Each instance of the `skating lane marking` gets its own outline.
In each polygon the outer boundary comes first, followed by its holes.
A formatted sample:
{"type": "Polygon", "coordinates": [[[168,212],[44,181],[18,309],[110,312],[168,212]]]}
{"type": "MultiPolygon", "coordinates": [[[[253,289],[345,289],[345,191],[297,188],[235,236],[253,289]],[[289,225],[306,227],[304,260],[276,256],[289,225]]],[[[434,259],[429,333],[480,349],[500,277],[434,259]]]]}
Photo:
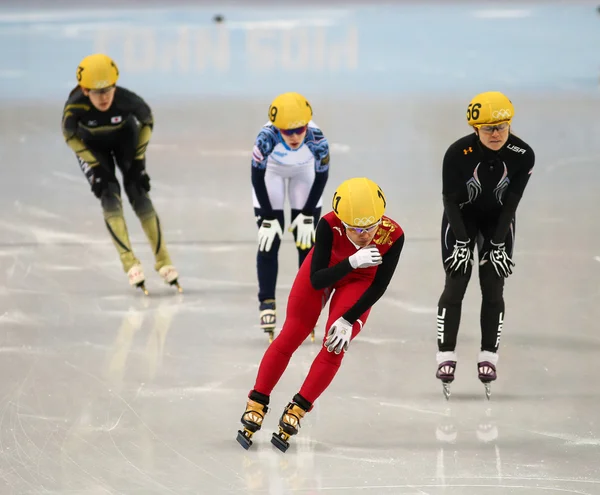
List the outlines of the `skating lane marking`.
{"type": "Polygon", "coordinates": [[[406,311],[417,314],[437,314],[437,308],[433,307],[421,306],[400,300],[401,299],[389,298],[390,297],[382,299],[382,301],[392,305],[400,308],[406,311]]]}
{"type": "MultiPolygon", "coordinates": [[[[207,149],[203,147],[199,147],[194,150],[196,155],[210,157],[250,157],[252,154],[252,149],[207,149]]],[[[177,151],[188,152],[195,148],[181,146],[177,144],[155,143],[157,144],[150,144],[149,148],[159,151],[166,151],[170,152],[177,151]]],[[[331,152],[344,154],[350,152],[350,145],[339,143],[331,143],[329,146],[331,152]]]]}
{"type": "Polygon", "coordinates": [[[444,417],[447,415],[443,412],[435,411],[436,410],[425,409],[410,405],[401,403],[396,403],[384,401],[379,401],[371,397],[355,396],[351,396],[352,399],[361,400],[372,402],[375,402],[381,406],[386,407],[391,407],[400,408],[412,411],[430,414],[444,417]]]}
{"type": "MultiPolygon", "coordinates": [[[[393,485],[348,486],[319,487],[319,491],[329,491],[333,490],[340,491],[365,491],[387,489],[413,489],[442,488],[496,488],[500,490],[513,489],[520,489],[537,492],[538,491],[546,491],[568,493],[579,495],[593,495],[591,492],[553,487],[544,487],[527,485],[495,484],[457,484],[453,483],[449,484],[442,483],[440,484],[415,484],[393,485]]],[[[498,477],[485,477],[485,479],[493,480],[500,479],[506,481],[507,477],[503,476],[502,478],[498,477]]],[[[306,489],[291,489],[290,492],[297,492],[306,491],[306,489]]],[[[516,480],[522,480],[519,478],[509,478],[516,480]]],[[[548,481],[545,479],[540,479],[540,481],[548,481]]],[[[576,482],[579,480],[566,480],[576,482]]],[[[417,493],[428,493],[421,491],[417,493]]]]}
{"type": "Polygon", "coordinates": [[[587,438],[575,435],[564,433],[547,432],[534,430],[522,430],[529,433],[552,438],[565,441],[567,444],[576,445],[583,445],[600,446],[600,438],[587,438]]]}

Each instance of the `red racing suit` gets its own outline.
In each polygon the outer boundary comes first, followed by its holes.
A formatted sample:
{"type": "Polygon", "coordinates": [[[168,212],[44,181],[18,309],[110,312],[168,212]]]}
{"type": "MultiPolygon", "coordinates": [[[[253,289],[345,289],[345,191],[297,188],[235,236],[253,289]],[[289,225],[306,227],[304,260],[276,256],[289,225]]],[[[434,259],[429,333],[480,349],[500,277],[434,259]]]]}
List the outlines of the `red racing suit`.
{"type": "MultiPolygon", "coordinates": [[[[268,348],[261,362],[254,390],[268,397],[285,370],[293,353],[309,335],[315,327],[321,312],[331,294],[328,318],[323,340],[325,340],[327,331],[338,318],[343,317],[353,325],[352,340],[359,333],[366,322],[372,306],[385,292],[395,270],[404,242],[404,230],[393,220],[384,216],[371,244],[376,244],[384,260],[381,265],[354,270],[347,259],[359,249],[347,236],[343,225],[333,211],[322,217],[317,226],[315,244],[297,273],[288,299],[286,319],[280,333],[268,348]]],[[[315,359],[300,391],[301,396],[312,404],[330,384],[339,368],[345,353],[335,354],[322,347],[315,359]]]]}

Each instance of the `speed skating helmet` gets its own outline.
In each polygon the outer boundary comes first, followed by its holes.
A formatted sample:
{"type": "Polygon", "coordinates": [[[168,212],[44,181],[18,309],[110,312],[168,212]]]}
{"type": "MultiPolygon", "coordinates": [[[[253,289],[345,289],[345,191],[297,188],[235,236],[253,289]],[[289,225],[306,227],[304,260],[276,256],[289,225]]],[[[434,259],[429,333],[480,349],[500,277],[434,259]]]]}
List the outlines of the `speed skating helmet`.
{"type": "Polygon", "coordinates": [[[386,204],[385,195],[379,186],[370,179],[363,177],[354,177],[356,178],[346,180],[340,184],[333,195],[333,200],[331,205],[336,216],[345,224],[351,227],[367,227],[379,221],[384,214],[386,204]]]}
{"type": "Polygon", "coordinates": [[[467,121],[471,127],[478,127],[484,125],[489,125],[500,124],[504,122],[510,124],[515,114],[515,109],[511,101],[503,94],[498,91],[489,91],[486,93],[481,93],[474,97],[467,108],[467,121]]]}
{"type": "Polygon", "coordinates": [[[269,119],[275,128],[284,130],[302,128],[309,123],[312,118],[312,109],[305,97],[298,93],[283,93],[273,100],[269,109],[269,119]]]}
{"type": "Polygon", "coordinates": [[[89,55],[82,60],[77,68],[77,81],[82,88],[89,89],[105,89],[115,85],[119,77],[119,70],[113,59],[102,53],[96,53],[93,55],[89,55]]]}

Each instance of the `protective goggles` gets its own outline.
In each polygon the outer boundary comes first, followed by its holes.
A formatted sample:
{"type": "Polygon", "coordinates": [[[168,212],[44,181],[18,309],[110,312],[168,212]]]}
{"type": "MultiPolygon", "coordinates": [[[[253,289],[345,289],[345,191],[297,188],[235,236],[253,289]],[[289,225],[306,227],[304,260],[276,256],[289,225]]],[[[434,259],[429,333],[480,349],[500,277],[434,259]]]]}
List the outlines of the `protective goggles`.
{"type": "Polygon", "coordinates": [[[487,134],[491,134],[496,130],[500,132],[504,131],[508,128],[510,124],[508,122],[504,122],[499,124],[493,125],[482,125],[478,126],[478,129],[482,132],[486,133],[487,134]]]}
{"type": "Polygon", "coordinates": [[[282,134],[286,136],[291,136],[295,134],[300,135],[304,133],[307,129],[307,125],[301,127],[290,129],[280,129],[281,134],[282,134]]]}
{"type": "Polygon", "coordinates": [[[380,226],[381,222],[381,218],[379,221],[369,226],[365,227],[356,227],[350,226],[346,224],[343,221],[342,223],[346,229],[347,230],[356,234],[371,233],[377,229],[380,226]]]}

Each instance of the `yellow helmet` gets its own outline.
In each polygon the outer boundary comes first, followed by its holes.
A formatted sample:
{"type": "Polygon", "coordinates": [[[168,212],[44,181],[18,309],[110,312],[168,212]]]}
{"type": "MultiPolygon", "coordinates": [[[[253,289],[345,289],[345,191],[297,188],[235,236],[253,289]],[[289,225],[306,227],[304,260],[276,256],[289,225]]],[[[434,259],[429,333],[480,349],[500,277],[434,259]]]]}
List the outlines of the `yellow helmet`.
{"type": "Polygon", "coordinates": [[[80,86],[87,89],[102,89],[110,87],[116,84],[119,76],[119,72],[116,64],[111,58],[103,54],[94,54],[86,57],[81,61],[77,69],[76,77],[80,86]]]}
{"type": "Polygon", "coordinates": [[[483,125],[496,124],[505,122],[510,124],[514,114],[514,108],[512,103],[503,93],[497,92],[486,92],[477,95],[471,101],[467,110],[467,118],[469,125],[476,127],[483,125]]]}
{"type": "Polygon", "coordinates": [[[352,227],[362,227],[369,226],[379,221],[382,217],[385,211],[386,203],[385,195],[379,186],[374,182],[367,178],[352,178],[339,185],[333,196],[332,205],[333,210],[338,218],[345,224],[352,227]]]}
{"type": "Polygon", "coordinates": [[[304,96],[294,92],[290,92],[279,95],[274,99],[269,108],[268,116],[274,127],[285,130],[298,128],[307,125],[312,118],[312,108],[304,96]]]}

